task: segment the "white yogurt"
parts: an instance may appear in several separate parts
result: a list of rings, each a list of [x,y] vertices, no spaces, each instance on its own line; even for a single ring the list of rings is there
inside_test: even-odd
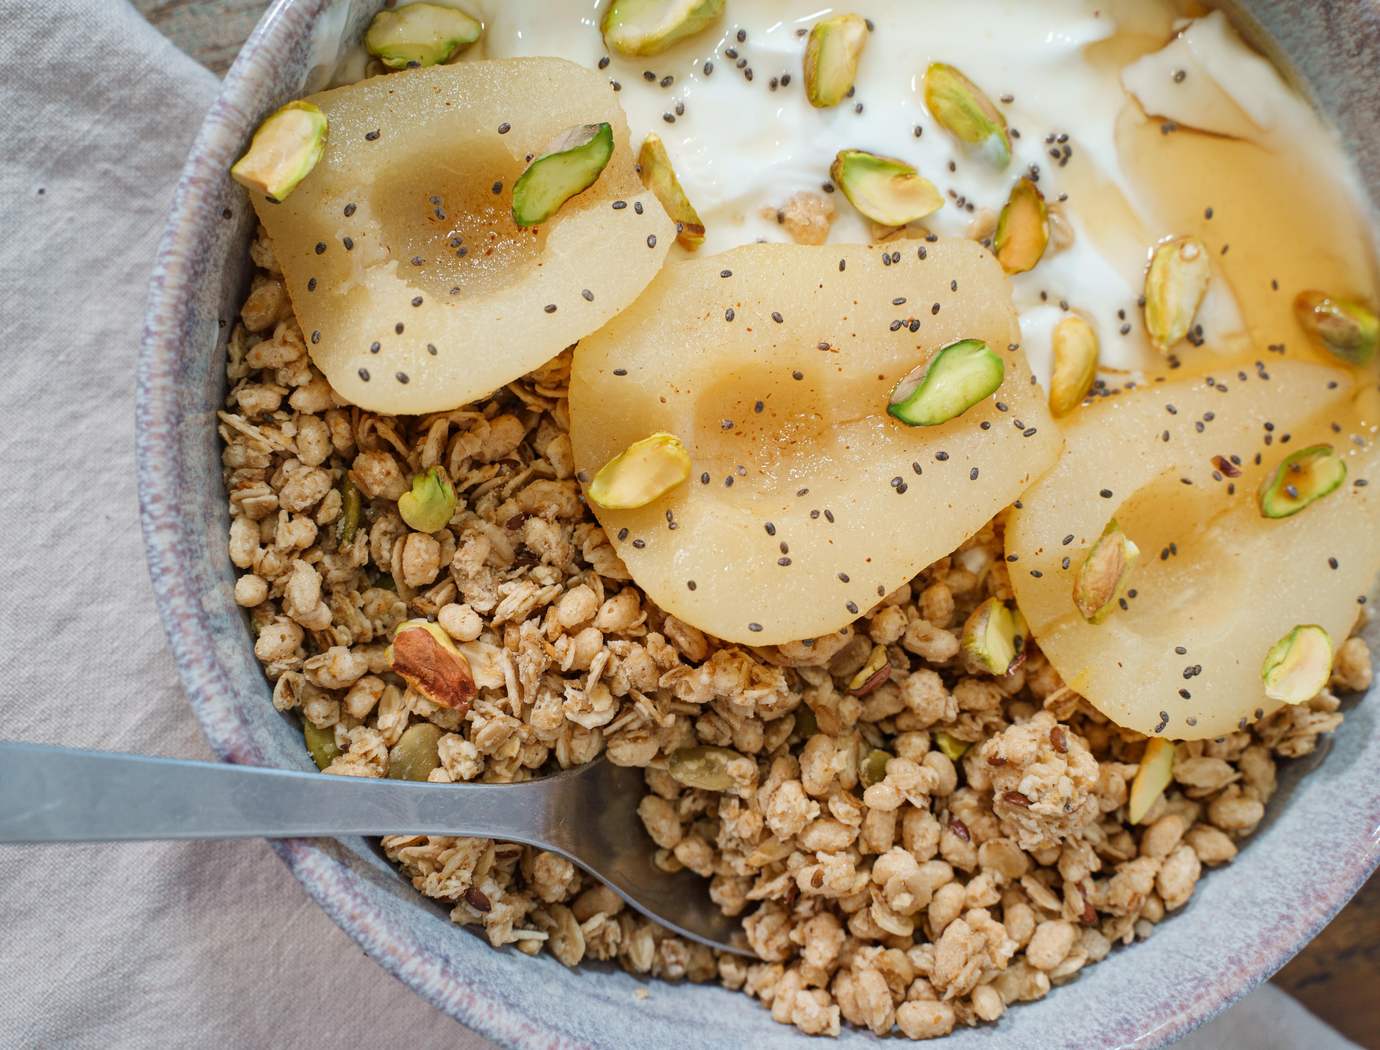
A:
[[[1117,144],[1117,123],[1135,103],[1122,84],[1123,68],[1174,39],[1176,12],[1168,0],[865,0],[834,8],[813,0],[733,0],[722,23],[660,55],[640,59],[607,54],[598,27],[605,0],[453,0],[485,23],[484,37],[466,57],[559,56],[593,68],[607,56],[606,76],[617,83],[636,146],[648,132],[662,137],[681,183],[706,224],[705,255],[757,240],[790,240],[771,214],[797,191],[820,193],[837,150],[852,147],[898,157],[914,165],[946,195],[946,205],[924,223],[940,235],[966,236],[982,211],[999,212],[1016,177],[1038,165],[1040,189],[1062,211],[1075,235],[1070,248],[1048,252],[1034,271],[1013,278],[1014,298],[1033,369],[1043,382],[1049,378],[1049,331],[1068,308],[1083,313],[1099,331],[1105,367],[1134,371],[1163,364],[1144,336],[1138,306],[1149,245],[1164,232],[1139,201],[1134,174],[1123,170]],[[1244,49],[1220,15],[1191,25],[1188,43],[1174,43],[1202,66],[1249,74],[1251,99],[1238,102],[1246,118],[1268,128],[1287,112],[1292,131],[1307,123],[1310,139],[1337,153],[1339,171],[1348,166],[1326,128],[1265,62]],[[964,149],[931,119],[921,98],[923,72],[932,60],[953,63],[997,101],[1015,132],[1012,164],[1003,171]],[[873,21],[852,98],[829,110],[810,107],[802,85],[803,32],[821,18],[853,10]],[[1246,332],[1228,283],[1217,281],[1199,319],[1210,345],[1239,348]],[[869,224],[835,191],[831,242],[866,242],[873,238]],[[1066,143],[1048,136],[1066,136],[1073,155],[1064,167],[1048,154]]]

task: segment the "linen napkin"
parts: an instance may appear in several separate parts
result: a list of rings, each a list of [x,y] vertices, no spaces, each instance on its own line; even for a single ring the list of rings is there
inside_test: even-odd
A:
[[[134,371],[147,278],[178,170],[217,85],[212,76],[166,42],[122,0],[0,0],[0,102],[9,125],[0,152],[0,574],[0,737],[194,758],[211,757],[181,693],[148,586],[137,515],[133,465]],[[376,966],[310,901],[263,842],[0,847],[0,1047],[97,1048],[199,1044],[229,1047],[391,1046],[484,1049],[492,1045],[438,1012]],[[1266,987],[1180,1045],[1190,1050],[1350,1047],[1280,992]]]

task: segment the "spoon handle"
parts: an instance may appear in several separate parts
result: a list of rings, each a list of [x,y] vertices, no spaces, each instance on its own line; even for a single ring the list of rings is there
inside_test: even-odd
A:
[[[549,845],[546,831],[557,814],[561,784],[572,773],[521,784],[450,784],[368,779],[0,741],[0,842],[55,842],[402,834],[442,834],[500,838],[541,847]]]

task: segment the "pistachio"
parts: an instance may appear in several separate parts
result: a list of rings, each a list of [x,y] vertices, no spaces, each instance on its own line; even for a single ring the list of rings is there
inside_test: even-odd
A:
[[[468,660],[439,625],[426,620],[416,619],[401,623],[397,628],[386,654],[392,670],[403,678],[412,689],[427,700],[440,706],[466,712],[478,693]]]
[[[677,241],[688,250],[696,250],[704,242],[705,228],[701,219],[686,195],[675,173],[664,145],[658,136],[650,133],[644,141],[639,153],[638,166],[643,184],[652,191],[677,227]]]
[[[320,728],[304,718],[303,723],[304,740],[307,749],[318,769],[324,770],[341,754],[341,750],[337,744],[334,726]]]
[[[943,197],[930,181],[919,175],[916,169],[903,161],[854,149],[846,149],[838,152],[830,170],[832,179],[852,205],[865,217],[886,227],[900,227],[929,215],[943,206]]]
[[[850,679],[849,692],[855,696],[863,696],[873,691],[889,680],[891,671],[886,647],[881,645],[874,645],[864,666]]]
[[[529,165],[513,185],[512,210],[515,223],[522,228],[539,225],[555,214],[567,201],[590,187],[597,180],[612,156],[614,143],[611,125],[605,122],[578,126],[566,131]]]
[[[416,2],[392,11],[383,9],[375,15],[364,37],[367,52],[379,58],[384,65],[394,69],[430,66],[446,62],[462,48],[475,42],[483,31],[481,23],[458,9],[425,2]]]
[[[1314,344],[1347,364],[1364,366],[1375,357],[1377,346],[1380,342],[1380,320],[1370,308],[1355,301],[1336,299],[1318,291],[1303,291],[1296,297],[1294,305],[1296,317]]]
[[[1139,557],[1139,549],[1112,519],[1092,547],[1077,574],[1073,590],[1073,600],[1080,614],[1089,622],[1095,624],[1102,622],[1117,606],[1126,589]]]
[[[725,6],[725,0],[613,0],[602,19],[601,29],[605,42],[611,49],[630,56],[644,56],[660,53],[677,41],[699,32],[721,16]]]
[[[956,342],[942,348],[929,361],[913,370],[893,388],[887,410],[890,415],[909,426],[929,426],[941,424],[961,415],[997,390],[1004,379],[1004,362],[983,341],[970,339]]]
[[[626,450],[608,461],[597,473],[588,488],[588,497],[599,506],[609,509],[631,509],[644,506],[654,501],[685,481],[690,473],[690,456],[677,436],[665,433],[657,433],[634,443]]]
[[[1099,342],[1096,332],[1085,318],[1072,313],[1060,321],[1055,327],[1052,334],[1053,361],[1049,396],[1050,410],[1056,418],[1067,415],[1080,405],[1090,390],[1096,377],[1099,354]]]
[[[1333,645],[1327,630],[1317,625],[1300,625],[1294,627],[1269,650],[1263,663],[1261,673],[1266,695],[1269,699],[1291,704],[1303,703],[1317,696],[1328,683],[1333,663]]]
[[[804,53],[803,70],[806,94],[811,105],[817,108],[833,107],[846,98],[853,87],[860,58],[868,36],[866,20],[857,14],[841,14],[824,19],[812,26]]]
[[[1188,335],[1211,278],[1211,268],[1206,246],[1196,237],[1181,237],[1161,243],[1154,251],[1146,274],[1144,315],[1146,327],[1152,342],[1159,350],[1167,352]]]
[[[411,491],[402,494],[397,501],[398,511],[405,523],[415,531],[429,533],[437,532],[448,524],[456,508],[457,498],[452,485],[440,467],[433,467],[426,471],[413,477]]]
[[[993,243],[997,259],[1008,274],[1022,273],[1031,270],[1043,256],[1050,239],[1050,222],[1045,200],[1031,178],[1021,177],[1014,186],[999,216]]]
[[[1319,444],[1295,452],[1283,459],[1263,481],[1258,492],[1259,507],[1264,517],[1277,519],[1292,516],[1338,488],[1347,476],[1346,461],[1338,456],[1331,445]]]
[[[939,124],[962,142],[982,148],[988,153],[999,168],[1007,167],[1011,158],[1011,141],[1005,118],[982,90],[954,67],[941,63],[933,63],[927,69],[924,81],[924,98],[926,106]]]
[[[429,774],[441,764],[438,751],[438,743],[445,731],[431,722],[419,722],[411,725],[405,730],[389,753],[388,778],[417,781],[428,781]]]
[[[1175,744],[1165,738],[1155,737],[1148,741],[1130,790],[1128,802],[1128,816],[1131,824],[1139,824],[1170,783],[1175,753]]]
[[[959,740],[943,730],[934,733],[934,742],[941,752],[952,761],[958,761],[972,746],[971,742]]]
[[[859,761],[859,778],[864,788],[869,787],[885,779],[887,765],[893,756],[889,752],[879,749],[872,749]]]
[[[668,760],[668,772],[678,782],[690,787],[713,791],[724,791],[734,786],[734,780],[730,773],[730,764],[743,757],[737,752],[729,749],[707,746],[697,746],[677,749],[670,754]]]
[[[340,488],[341,496],[341,511],[336,523],[337,547],[344,547],[352,542],[360,523],[362,511],[362,498],[359,488],[346,474],[342,479]]]
[[[298,100],[285,104],[262,122],[254,134],[249,148],[229,170],[233,179],[245,187],[280,203],[310,173],[323,154],[328,136],[328,120],[322,110],[311,102]]]
[[[795,713],[795,732],[805,739],[816,735],[819,731],[817,717],[812,708],[802,703]]]
[[[965,654],[973,664],[993,675],[1003,676],[1017,667],[1023,658],[1027,632],[1023,616],[994,596],[986,599],[972,612],[965,623],[962,634],[962,647]]]

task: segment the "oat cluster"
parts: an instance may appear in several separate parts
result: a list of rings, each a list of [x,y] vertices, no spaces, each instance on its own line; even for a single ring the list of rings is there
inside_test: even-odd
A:
[[[251,247],[259,271],[229,342],[229,395],[220,419],[236,600],[247,610],[275,706],[335,735],[330,773],[381,778],[406,727],[429,720],[442,730],[433,782],[513,782],[597,758],[645,768],[647,791],[639,809],[659,865],[703,874],[714,902],[741,921],[760,962],[715,953],[677,938],[628,910],[614,894],[556,855],[485,839],[394,835],[383,847],[419,892],[451,905],[451,918],[530,955],[545,949],[569,966],[591,958],[662,978],[720,982],[759,998],[777,1020],[813,1034],[837,1034],[844,1023],[921,1040],[1000,1017],[1010,1003],[1036,999],[1187,904],[1204,868],[1229,862],[1263,817],[1280,759],[1307,754],[1343,720],[1331,690],[1222,739],[1178,744],[1171,786],[1138,826],[1127,824],[1125,803],[1146,738],[1110,723],[1065,685],[1036,649],[1006,677],[973,672],[960,652],[959,632],[966,615],[987,596],[1012,600],[998,520],[834,635],[761,650],[723,644],[658,609],[641,594],[582,500],[567,435],[568,353],[470,408],[420,417],[384,417],[347,405],[310,362],[267,239]],[[412,617],[430,618],[469,652],[479,697],[467,713],[431,705],[391,672],[385,651],[392,628]],[[448,526],[429,534],[411,531],[396,509],[414,474],[436,466],[452,481],[459,501]],[[694,744],[729,750],[726,791],[687,788],[668,772],[668,755]],[[1339,647],[1332,688],[1357,691],[1371,684],[1369,651],[1356,637]],[[341,525],[347,476],[362,495],[363,512],[352,536]],[[880,648],[890,672],[852,684]],[[870,778],[862,761],[878,749],[891,756]]]

